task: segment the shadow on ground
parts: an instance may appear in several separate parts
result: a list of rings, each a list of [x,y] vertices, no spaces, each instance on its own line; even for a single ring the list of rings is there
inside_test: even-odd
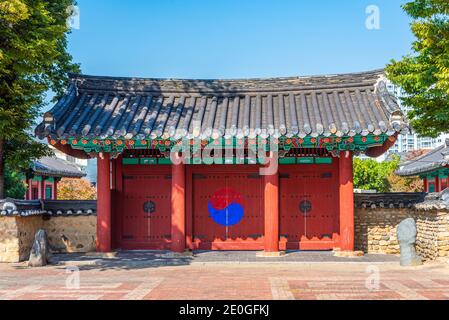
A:
[[[289,264],[322,263],[359,263],[372,264],[399,263],[399,257],[393,255],[369,254],[362,257],[355,257],[349,258],[335,257],[331,251],[288,251],[286,255],[278,257],[258,257],[255,251],[195,251],[191,256],[177,256],[167,251],[118,251],[114,257],[104,257],[96,255],[90,255],[74,253],[75,254],[54,254],[51,260],[51,265],[66,268],[69,266],[73,266],[83,270],[131,270],[172,266],[201,265],[228,264]]]

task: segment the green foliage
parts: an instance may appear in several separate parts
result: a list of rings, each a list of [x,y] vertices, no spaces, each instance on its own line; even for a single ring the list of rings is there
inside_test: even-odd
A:
[[[32,138],[29,132],[45,101],[45,93],[52,89],[56,94],[56,99],[61,95],[68,83],[67,72],[79,72],[79,66],[72,63],[72,58],[67,52],[67,34],[69,30],[66,24],[67,19],[70,15],[69,7],[74,4],[74,0],[0,0],[0,199],[3,195],[3,170],[6,161],[17,169],[25,169],[30,165],[30,161],[45,155],[49,152],[45,145],[41,145]]]
[[[392,161],[385,161],[380,163],[373,159],[368,159],[364,160],[357,158],[354,159],[354,188],[365,190],[375,190],[379,192],[390,192],[390,187],[389,178],[394,172],[398,167],[400,161],[399,157],[394,157]]]
[[[30,168],[32,160],[42,156],[54,156],[53,152],[49,149],[47,145],[37,142],[31,139],[12,139],[5,141],[5,146],[4,146],[7,157],[6,156],[5,162],[6,166],[12,170],[19,171],[24,171]]]
[[[25,177],[23,173],[16,171],[12,170],[7,166],[5,169],[5,182],[6,192],[5,196],[16,199],[24,199],[27,188],[25,182]]]
[[[403,9],[413,19],[411,29],[417,40],[411,45],[413,53],[405,57],[400,61],[392,61],[387,67],[387,73],[390,80],[404,89],[406,95],[403,99],[404,104],[413,108],[408,116],[414,129],[420,134],[434,137],[440,134],[449,132],[449,87],[449,2],[445,0],[416,0],[403,5]]]
[[[390,185],[390,192],[424,192],[424,184],[422,179],[421,179],[417,176],[409,177],[405,177],[399,176],[393,173],[388,177],[388,181]]]
[[[92,186],[88,180],[84,178],[79,179],[75,178],[63,178],[58,184],[58,200],[96,200],[96,188]]]

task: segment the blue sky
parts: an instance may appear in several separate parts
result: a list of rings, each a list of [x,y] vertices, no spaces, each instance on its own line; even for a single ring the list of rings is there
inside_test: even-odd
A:
[[[410,31],[409,20],[400,7],[405,1],[393,0],[192,0],[77,0],[80,11],[80,30],[74,30],[69,38],[69,49],[75,61],[81,63],[83,73],[100,75],[123,76],[189,78],[238,78],[305,75],[361,71],[381,68],[392,58],[398,59],[409,52],[413,38]],[[369,30],[365,27],[366,7],[373,4],[380,8],[380,30]]]

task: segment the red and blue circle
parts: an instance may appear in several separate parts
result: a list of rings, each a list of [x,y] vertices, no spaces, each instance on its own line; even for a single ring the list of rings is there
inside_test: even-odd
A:
[[[224,188],[218,190],[214,192],[210,199],[208,203],[208,209],[210,216],[214,221],[216,223],[223,226],[232,226],[238,224],[243,219],[244,215],[243,200],[243,196],[237,191],[231,188]]]

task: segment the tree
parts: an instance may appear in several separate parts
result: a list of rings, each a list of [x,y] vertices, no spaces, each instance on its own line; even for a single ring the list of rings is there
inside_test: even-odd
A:
[[[392,192],[423,192],[424,190],[424,184],[422,180],[418,177],[405,177],[399,176],[393,173],[391,173],[387,178],[390,188],[389,186],[389,191]]]
[[[354,158],[354,188],[365,190],[374,190],[378,192],[423,192],[424,187],[422,180],[418,177],[402,177],[395,174],[395,171],[399,169],[400,160],[399,156],[394,155],[392,159],[393,160],[380,162],[380,163],[373,159],[369,159],[363,160],[359,158]],[[420,152],[415,152],[407,156],[411,157],[422,154]]]
[[[26,191],[27,191],[27,187],[25,183],[25,175],[21,172],[15,171],[10,169],[8,165],[5,168],[5,186],[6,192],[5,196],[15,199],[24,199]]]
[[[416,176],[410,177],[404,177],[394,174],[396,173],[391,173],[387,178],[390,185],[390,192],[424,192],[424,184],[421,178]],[[419,157],[431,151],[427,149],[422,149],[418,150],[409,151],[405,156],[405,160],[409,161]]]
[[[373,159],[368,159],[364,160],[357,158],[354,159],[354,187],[359,189],[366,190],[375,190],[379,192],[390,192],[390,185],[388,177],[393,174],[398,167],[400,159],[396,156],[390,161],[385,161],[380,163]]]
[[[92,186],[90,182],[86,179],[82,178],[83,179],[69,178],[64,178],[57,184],[57,192],[59,200],[96,200],[96,188]]]
[[[48,147],[34,140],[29,131],[45,102],[45,93],[51,90],[56,93],[55,99],[61,96],[68,83],[67,72],[79,72],[79,66],[72,63],[72,58],[67,52],[67,36],[69,29],[66,22],[70,14],[70,6],[74,4],[73,0],[0,0],[0,199],[5,196],[5,163],[13,170],[19,171],[27,169],[30,165],[32,160],[50,153]]]
[[[449,2],[445,0],[414,0],[403,5],[403,9],[413,20],[411,29],[417,40],[412,45],[413,53],[405,57],[400,61],[393,60],[386,68],[388,78],[395,84],[401,87],[407,93],[402,99],[404,104],[411,107],[412,111],[408,115],[415,130],[422,135],[435,137],[442,133],[449,132],[449,87]]]

